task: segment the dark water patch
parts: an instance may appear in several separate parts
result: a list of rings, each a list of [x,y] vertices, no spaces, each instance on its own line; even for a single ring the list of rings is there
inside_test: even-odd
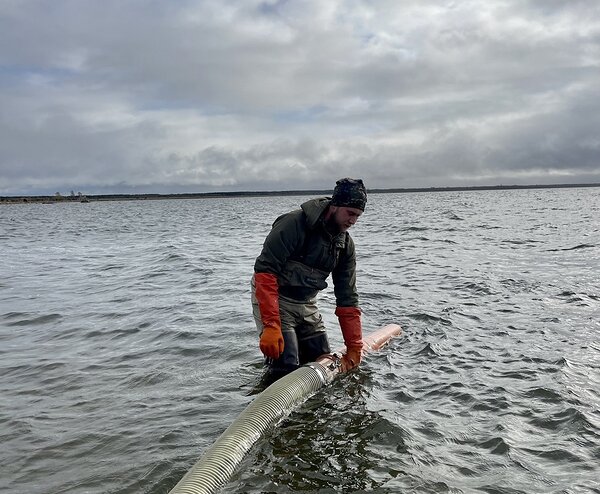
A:
[[[564,357],[560,357],[560,358],[556,360],[551,362],[554,365],[559,368],[568,368],[570,365],[569,361]]]
[[[499,372],[497,376],[504,379],[518,380],[523,381],[532,379],[538,376],[536,370],[523,369],[514,370]]]
[[[557,324],[561,322],[559,318],[555,317],[543,317],[539,320],[542,322],[551,323],[555,323]]]
[[[572,251],[581,249],[594,248],[598,246],[594,244],[579,244],[573,247],[563,248],[549,249],[548,252],[549,252]]]
[[[390,392],[390,393],[389,397],[391,401],[394,401],[402,403],[409,403],[414,402],[417,398],[413,396],[407,392],[401,390],[399,391]]]
[[[562,430],[566,430],[580,433],[584,431],[594,431],[594,425],[590,423],[585,415],[577,409],[571,407],[561,411],[541,417],[535,417],[530,420],[531,425],[544,429],[556,431]]]
[[[496,312],[507,314],[512,314],[519,313],[519,311],[517,309],[513,308],[502,307],[497,309],[496,308]]]
[[[598,300],[598,297],[593,298],[587,294],[574,292],[570,290],[564,290],[556,295],[557,298],[564,300],[567,304],[587,305],[590,303],[590,299],[594,302]]]
[[[485,485],[478,488],[483,492],[490,494],[530,494],[530,492],[504,486],[500,487]]]
[[[247,461],[243,480],[255,488],[242,487],[239,492],[281,492],[281,486],[285,486],[285,491],[296,492],[310,491],[323,492],[359,492],[376,488],[378,484],[369,473],[371,465],[366,459],[372,454],[367,446],[375,440],[384,449],[397,448],[403,433],[396,425],[362,408],[358,402],[358,409],[340,395],[342,402],[332,403],[326,396],[310,400],[303,411],[292,414],[255,454],[251,465]],[[262,479],[255,472],[269,470],[268,483],[256,481]],[[339,410],[336,419],[333,415],[334,410]]]
[[[423,396],[428,398],[435,397],[454,398],[465,403],[469,403],[473,401],[473,395],[462,390],[466,387],[462,382],[455,382],[433,385],[429,386]]]
[[[477,443],[477,446],[490,452],[490,454],[499,455],[507,455],[510,451],[510,446],[506,443],[504,439],[500,437],[495,437],[480,443]]]
[[[543,402],[556,403],[560,403],[563,398],[559,393],[551,389],[546,388],[542,387],[537,387],[527,391],[523,394],[525,398],[539,400]]]
[[[453,289],[459,291],[465,291],[470,292],[476,295],[491,295],[495,293],[488,285],[481,282],[477,283],[478,282],[464,282],[453,286]]]
[[[479,224],[474,226],[476,227],[474,228],[479,228],[487,230],[498,230],[502,228],[503,227],[493,224]]]
[[[504,396],[497,396],[495,397],[485,397],[483,398],[479,397],[476,403],[471,406],[471,409],[475,411],[492,412],[497,412],[510,409],[512,405],[511,401],[508,397]]]
[[[521,279],[508,278],[500,280],[500,284],[504,287],[510,290],[511,293],[528,292],[534,292],[540,288],[540,282],[533,282],[529,280]]]
[[[434,440],[439,441],[444,441],[445,437],[444,433],[439,430],[439,426],[437,423],[430,421],[424,421],[422,424],[412,429],[413,433],[418,433],[426,441]]]
[[[571,468],[581,468],[578,464],[582,464],[583,468],[586,468],[586,464],[584,459],[572,452],[564,449],[545,449],[519,448],[523,451],[533,456],[549,460],[562,464],[566,463],[570,465]]]
[[[452,326],[452,322],[450,320],[437,316],[431,314],[423,313],[416,313],[412,314],[408,314],[406,317],[413,319],[417,321],[424,322],[439,324],[446,326]]]

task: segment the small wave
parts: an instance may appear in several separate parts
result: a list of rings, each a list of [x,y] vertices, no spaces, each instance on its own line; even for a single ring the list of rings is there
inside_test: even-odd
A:
[[[536,241],[530,240],[521,240],[505,239],[507,240],[502,240],[501,243],[505,244],[518,245],[522,245],[526,244],[533,243]]]
[[[532,370],[520,369],[522,370],[514,370],[502,372],[500,373],[500,377],[510,379],[523,380],[527,380],[531,379],[536,376],[536,371]]]
[[[592,248],[597,247],[596,245],[592,244],[580,244],[575,246],[566,248],[558,248],[546,250],[549,252],[553,252],[568,251],[583,249],[588,248]]]
[[[424,227],[410,226],[411,227],[402,228],[401,231],[414,232],[426,231],[430,229],[428,227]]]
[[[562,463],[578,464],[585,463],[585,460],[580,457],[572,452],[565,449],[542,449],[522,448],[522,450],[537,457],[555,461]]]
[[[512,292],[530,292],[534,291],[539,287],[539,283],[532,283],[528,281],[520,279],[507,278],[500,281],[500,284],[507,288]]]
[[[536,387],[524,393],[524,396],[529,399],[538,399],[544,402],[548,402],[559,403],[563,400],[562,396],[553,390],[546,388],[540,387]]]
[[[215,270],[208,268],[202,268],[198,266],[191,264],[186,265],[190,273],[195,274],[199,274],[205,276],[209,276],[213,274]]]
[[[595,301],[595,299],[586,294],[582,294],[574,292],[569,290],[565,290],[557,295],[558,298],[565,299],[566,303],[571,304],[577,304],[587,306],[588,304],[586,298],[590,298]]]
[[[150,372],[152,373],[136,376],[134,376],[128,380],[126,384],[128,388],[132,388],[143,387],[151,386],[159,384],[168,380],[170,376],[164,372],[158,371],[156,372]]]
[[[99,272],[103,272],[108,271],[125,269],[127,265],[123,264],[110,264],[98,269]]]
[[[138,327],[132,327],[134,328],[122,329],[116,329],[109,331],[105,332],[106,335],[110,336],[111,339],[119,339],[124,338],[130,335],[135,334],[140,332],[140,328]]]
[[[483,399],[481,399],[471,406],[471,409],[477,411],[492,412],[496,412],[509,409],[511,406],[511,402],[504,396],[496,396]]]
[[[468,314],[458,311],[454,313],[457,315],[470,319],[474,321],[481,321],[481,318],[477,316],[472,314]]]
[[[171,262],[183,260],[187,259],[183,255],[176,253],[169,253],[164,256],[161,260],[161,262]]]
[[[446,211],[444,214],[444,216],[448,219],[458,221],[464,221],[464,218],[462,218],[455,213],[451,211]]]
[[[576,293],[571,291],[564,291],[560,293],[556,296],[563,298],[566,297],[571,297],[575,295],[576,295]]]
[[[422,349],[417,352],[416,351],[416,355],[433,355],[437,356],[438,355],[434,349],[432,344],[431,343],[427,343]]]
[[[495,437],[482,442],[477,444],[478,447],[485,449],[491,453],[491,454],[502,455],[508,454],[510,450],[510,446],[505,442],[503,438],[499,437]]]
[[[168,276],[170,273],[170,271],[166,269],[160,269],[153,271],[151,271],[140,276],[140,280],[149,280],[160,277]]]
[[[490,295],[494,293],[489,287],[482,283],[469,282],[465,282],[454,286],[454,290],[468,291],[472,292],[478,295]]]
[[[492,230],[501,229],[501,227],[497,225],[483,224],[479,225],[476,225],[476,228],[480,228],[488,230]]]
[[[560,323],[560,319],[556,317],[543,317],[539,320],[542,322],[553,323]]]
[[[391,392],[389,397],[393,401],[399,402],[402,403],[410,403],[415,401],[416,399],[415,397],[404,391],[401,390],[396,392]]]
[[[60,320],[62,319],[62,314],[54,313],[42,315],[36,315],[29,313],[9,313],[2,316],[7,321],[6,325],[12,327],[36,325],[41,325]]]
[[[595,428],[593,424],[590,423],[585,415],[576,408],[570,407],[560,412],[544,417],[535,417],[530,420],[531,424],[543,429],[550,430],[560,430],[566,427],[576,433],[589,432],[594,432]]]
[[[440,323],[444,325],[452,325],[452,322],[450,320],[429,314],[423,313],[412,314],[408,315],[409,318],[425,322]]]
[[[20,419],[8,419],[0,418],[0,422],[3,426],[2,429],[2,433],[0,433],[0,440],[3,444],[7,444],[11,440],[17,439],[31,433],[32,429],[31,424],[27,421]]]

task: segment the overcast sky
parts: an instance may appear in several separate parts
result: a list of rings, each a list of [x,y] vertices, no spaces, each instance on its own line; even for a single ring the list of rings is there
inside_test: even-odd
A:
[[[342,176],[363,177],[368,188],[600,182],[600,2],[596,0],[480,0],[476,1],[382,0],[235,1],[221,0],[0,0],[0,195],[44,193],[188,192],[330,188]]]

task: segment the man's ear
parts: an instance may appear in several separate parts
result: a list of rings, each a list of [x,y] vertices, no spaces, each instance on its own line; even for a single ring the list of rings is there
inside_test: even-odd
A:
[[[337,206],[329,205],[324,217],[326,220],[331,217],[331,215],[335,213],[336,212],[338,208]]]

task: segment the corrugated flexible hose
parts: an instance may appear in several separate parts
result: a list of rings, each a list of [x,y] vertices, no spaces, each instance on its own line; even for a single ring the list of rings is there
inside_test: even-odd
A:
[[[170,492],[170,494],[206,494],[215,493],[222,486],[227,483],[247,453],[266,431],[276,424],[297,406],[306,400],[322,387],[328,384],[340,373],[339,356],[335,354],[322,357],[317,361],[301,367],[277,380],[256,397],[228,428],[223,433]],[[379,349],[393,336],[401,332],[400,326],[391,324],[367,336],[363,347],[366,352]]]

